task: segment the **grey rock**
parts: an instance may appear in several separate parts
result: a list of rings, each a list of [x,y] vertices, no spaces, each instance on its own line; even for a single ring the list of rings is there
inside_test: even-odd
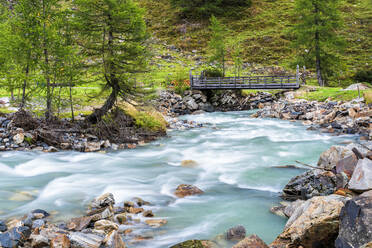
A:
[[[291,217],[293,213],[305,203],[305,201],[303,200],[297,200],[291,203],[287,206],[284,208],[284,212],[285,216],[290,217]]]
[[[7,227],[5,222],[4,221],[0,221],[0,232],[4,232],[7,231]]]
[[[113,194],[111,193],[106,193],[96,198],[91,202],[90,207],[90,208],[95,209],[103,208],[105,207],[112,206],[115,204],[115,200]]]
[[[302,174],[291,179],[289,183],[284,187],[283,192],[281,196],[283,199],[293,201],[299,199],[304,200],[309,199],[315,196],[323,196],[332,194],[336,189],[337,180],[336,176],[332,172],[319,170],[308,170]]]
[[[367,191],[372,189],[372,161],[366,158],[367,159],[362,159],[358,161],[358,163],[350,180],[349,185],[349,189],[359,192]]]
[[[41,219],[38,219],[34,221],[32,225],[32,229],[39,228],[43,227],[43,225],[44,227],[46,223],[45,220]]]
[[[372,241],[372,191],[368,191],[357,197],[347,201],[345,205],[342,209],[340,215],[340,223],[339,234],[336,240],[335,245],[336,248],[341,248],[360,247],[367,243]]]
[[[95,234],[89,233],[87,234],[79,232],[73,232],[69,234],[68,237],[71,243],[71,248],[99,248],[103,242],[104,238]]]

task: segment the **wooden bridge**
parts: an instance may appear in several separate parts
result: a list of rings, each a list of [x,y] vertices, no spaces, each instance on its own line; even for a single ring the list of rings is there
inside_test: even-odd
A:
[[[208,89],[222,89],[226,90],[231,89],[298,89],[300,86],[299,67],[297,67],[296,75],[282,76],[257,76],[235,77],[212,77],[196,76],[192,75],[192,71],[190,71],[190,85],[191,89],[205,90]]]

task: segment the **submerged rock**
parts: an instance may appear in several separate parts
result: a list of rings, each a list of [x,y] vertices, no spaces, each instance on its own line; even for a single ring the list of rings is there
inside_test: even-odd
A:
[[[185,198],[183,197],[194,195],[201,194],[205,193],[203,191],[195,186],[192,185],[182,184],[178,186],[175,192],[175,195],[180,198]]]
[[[161,219],[148,219],[150,220],[146,220],[145,223],[150,226],[156,228],[160,227],[166,224],[167,224],[167,220]]]
[[[252,235],[248,237],[247,237],[232,247],[233,248],[269,248],[264,241],[257,236],[258,235]]]
[[[335,195],[328,196],[324,196],[314,197],[307,201],[294,211],[287,223],[284,230],[270,246],[273,248],[280,248],[297,247],[302,246],[308,248],[333,247],[338,234],[340,212],[347,198]]]
[[[362,247],[364,245],[368,248],[367,243],[372,241],[372,191],[368,191],[357,197],[347,201],[345,205],[342,209],[340,216],[340,227],[338,236],[335,244],[336,248]]]
[[[241,240],[245,238],[246,236],[246,228],[245,230],[244,226],[239,225],[229,229],[226,233],[226,239],[229,240]]]

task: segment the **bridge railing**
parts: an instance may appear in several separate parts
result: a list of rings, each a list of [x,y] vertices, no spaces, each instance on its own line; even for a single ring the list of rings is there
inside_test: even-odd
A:
[[[299,71],[299,67],[297,67],[296,75],[280,76],[254,76],[232,77],[210,77],[196,76],[192,75],[192,71],[190,71],[190,83],[191,89],[295,89],[300,87]]]

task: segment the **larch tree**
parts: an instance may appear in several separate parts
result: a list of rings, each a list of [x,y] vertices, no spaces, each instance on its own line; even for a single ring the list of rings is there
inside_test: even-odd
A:
[[[298,61],[310,68],[316,68],[317,79],[320,86],[324,86],[335,73],[335,69],[340,66],[340,61],[339,54],[345,44],[337,32],[342,25],[342,20],[339,13],[340,0],[296,0],[295,13],[297,16],[297,23],[294,27],[293,31],[296,38],[294,44],[298,51]]]
[[[222,71],[223,76],[225,76],[225,64],[226,48],[225,41],[226,29],[224,25],[214,16],[213,15],[210,19],[210,24],[211,38],[209,42],[209,48],[211,52],[211,55],[209,59],[211,63],[212,62],[216,63],[218,68]]]
[[[87,118],[90,122],[95,123],[101,119],[114,105],[119,96],[124,97],[128,94],[132,93],[134,86],[130,78],[132,74],[141,71],[147,60],[147,52],[146,41],[148,37],[142,9],[137,6],[132,0],[75,0],[76,9],[75,16],[75,26],[79,37],[77,42],[80,46],[85,57],[84,61],[86,65],[90,70],[92,75],[97,75],[97,82],[104,82],[105,88],[112,91],[101,108],[97,109]]]

